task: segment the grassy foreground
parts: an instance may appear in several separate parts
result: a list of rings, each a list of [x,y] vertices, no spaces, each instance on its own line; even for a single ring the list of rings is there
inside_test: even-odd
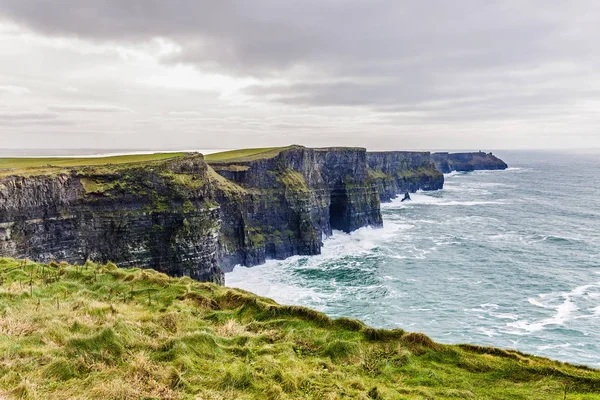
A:
[[[131,399],[150,398],[173,399],[345,399],[600,399],[600,371],[556,362],[511,351],[473,346],[452,346],[436,344],[422,334],[374,329],[350,319],[333,320],[313,310],[294,306],[284,306],[244,291],[194,281],[188,278],[170,278],[152,270],[120,269],[112,264],[75,266],[54,263],[46,264],[0,258],[0,398],[65,399]]]

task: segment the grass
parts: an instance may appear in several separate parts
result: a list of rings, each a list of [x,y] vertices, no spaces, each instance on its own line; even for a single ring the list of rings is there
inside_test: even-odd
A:
[[[285,185],[285,187],[294,192],[305,192],[305,193],[309,191],[306,181],[304,177],[300,172],[294,171],[290,169],[286,169],[280,172],[278,176],[278,180]]]
[[[278,155],[282,151],[295,146],[288,146],[286,147],[256,148],[241,149],[216,153],[205,155],[205,160],[210,163],[213,162],[244,162],[257,160],[265,158],[272,158]]]
[[[42,174],[51,173],[57,170],[73,167],[109,165],[116,165],[163,160],[182,156],[186,153],[157,153],[153,154],[141,154],[101,157],[75,158],[58,157],[52,158],[0,158],[0,175],[19,174]]]
[[[370,179],[389,179],[393,178],[389,175],[385,173],[380,170],[369,169],[368,171],[368,175]]]
[[[216,187],[228,194],[233,195],[244,195],[248,193],[247,190],[217,173],[210,165],[207,169],[207,174],[210,182]]]
[[[396,173],[396,177],[400,178],[409,179],[421,178],[426,177],[436,178],[440,178],[444,175],[433,167],[431,168],[422,168],[400,171]]]
[[[552,361],[513,351],[469,345],[455,346],[437,344],[423,334],[370,328],[358,321],[346,318],[332,319],[319,312],[298,306],[285,306],[247,292],[183,278],[171,278],[152,270],[120,269],[112,264],[101,265],[88,262],[83,267],[56,263],[43,264],[20,260],[0,259],[0,398],[63,399],[330,399],[354,398],[359,399],[600,399],[600,371]]]

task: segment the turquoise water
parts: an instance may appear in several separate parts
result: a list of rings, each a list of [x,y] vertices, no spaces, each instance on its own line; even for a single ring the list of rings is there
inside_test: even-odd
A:
[[[426,333],[441,343],[474,343],[515,349],[560,360],[600,367],[600,156],[591,154],[583,155],[550,153],[498,152],[511,168],[505,171],[483,171],[447,174],[444,191],[416,193],[410,203],[395,202],[383,205],[384,229],[365,228],[350,234],[337,232],[325,242],[322,256],[296,257],[251,268],[238,267],[226,276],[226,285],[243,288],[287,304],[299,304],[318,309],[332,316],[354,317],[376,327],[397,327]]]

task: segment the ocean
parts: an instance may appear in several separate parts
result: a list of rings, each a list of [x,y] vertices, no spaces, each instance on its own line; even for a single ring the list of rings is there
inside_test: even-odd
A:
[[[414,193],[412,202],[401,203],[400,199],[382,205],[383,229],[364,228],[349,234],[337,232],[324,241],[323,254],[316,256],[297,256],[282,261],[270,260],[265,264],[251,268],[238,267],[226,275],[226,285],[245,289],[285,304],[296,304],[318,309],[333,317],[350,317],[359,319],[372,326],[423,332],[441,343],[469,343],[514,349],[563,361],[600,367],[600,155],[592,153],[496,152],[511,167],[507,170],[447,174],[443,191]]]

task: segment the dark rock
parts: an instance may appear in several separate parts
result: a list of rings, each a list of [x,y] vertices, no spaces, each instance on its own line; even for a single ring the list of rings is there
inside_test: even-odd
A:
[[[435,163],[436,168],[443,173],[449,173],[453,171],[460,171],[464,172],[478,170],[504,170],[509,166],[503,161],[491,153],[478,152],[466,153],[453,153],[441,152],[432,154],[432,158]]]
[[[421,190],[429,191],[442,189],[444,181],[443,174],[436,169],[429,152],[411,152],[393,151],[389,152],[367,152],[369,169],[369,175],[378,187],[381,202],[389,202],[399,194]]]
[[[400,201],[402,202],[406,201],[410,201],[411,199],[409,192],[406,192],[402,200]]]
[[[112,262],[124,267],[153,268],[173,276],[189,276],[197,280],[223,283],[223,270],[229,271],[237,264],[250,266],[262,263],[267,259],[281,259],[294,255],[320,254],[323,239],[336,230],[349,232],[365,226],[382,227],[380,201],[387,201],[401,193],[406,193],[404,200],[410,199],[409,191],[441,189],[444,177],[434,166],[431,155],[425,152],[382,152],[368,153],[363,148],[339,148],[311,149],[293,145],[263,157],[251,157],[207,164],[202,155],[196,154],[160,161],[131,164],[65,168],[0,178],[0,256],[31,259],[42,262],[57,260],[82,263],[89,259],[98,262]],[[438,153],[435,157],[438,168],[506,168],[506,164],[490,154],[451,155]]]
[[[140,165],[133,164],[119,167],[75,168],[63,173],[25,177],[11,176],[0,179],[0,255],[46,262],[53,259],[82,263],[89,259],[100,262],[112,261],[121,266],[150,267],[173,276],[186,275],[198,280],[223,283],[223,273],[217,263],[218,235],[220,229],[219,208],[207,184],[207,167],[201,155],[195,154],[165,162]]]
[[[210,162],[211,167],[220,175],[235,183],[237,190],[224,190],[217,188],[217,197],[220,204],[222,221],[220,263],[225,271],[229,271],[237,264],[250,266],[262,263],[267,259],[281,259],[294,255],[309,255],[320,254],[323,238],[329,236],[334,229],[350,232],[364,226],[382,226],[377,187],[369,178],[366,160],[366,150],[358,148],[342,148],[310,149],[299,146],[294,146],[271,157],[247,161]]]

